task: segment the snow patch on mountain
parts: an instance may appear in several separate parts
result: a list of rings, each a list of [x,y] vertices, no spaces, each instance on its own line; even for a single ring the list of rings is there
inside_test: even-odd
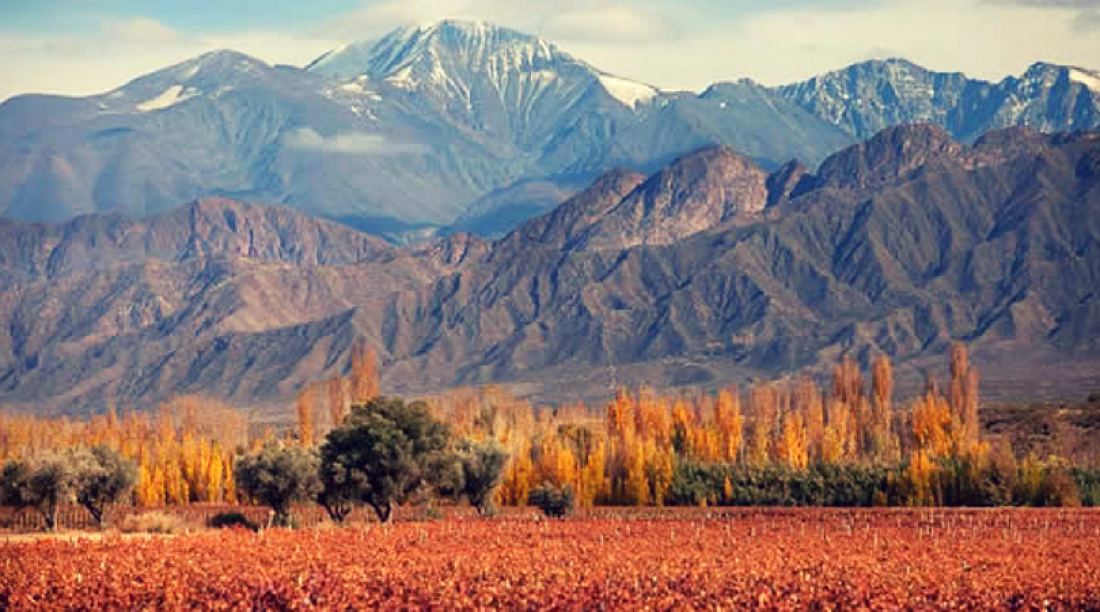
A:
[[[605,74],[601,74],[598,78],[602,85],[609,94],[631,109],[635,109],[639,103],[647,102],[657,96],[659,92],[654,88],[650,86]]]
[[[1100,74],[1094,72],[1076,68],[1070,68],[1068,75],[1071,81],[1079,83],[1091,90],[1096,92],[1100,92]]]
[[[387,82],[397,87],[410,90],[415,89],[418,83],[417,80],[412,77],[412,67],[406,66],[397,71],[386,78]]]
[[[137,110],[144,112],[152,112],[169,108],[201,94],[202,92],[193,88],[186,88],[182,85],[177,84],[170,87],[157,96],[140,103],[136,105]]]

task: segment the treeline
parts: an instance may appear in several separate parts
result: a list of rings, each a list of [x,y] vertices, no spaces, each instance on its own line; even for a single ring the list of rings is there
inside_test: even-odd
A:
[[[979,379],[963,345],[955,345],[949,355],[949,378],[941,383],[929,377],[922,394],[903,403],[895,400],[893,368],[885,357],[872,361],[867,380],[854,360],[845,357],[824,389],[809,378],[728,388],[715,393],[659,394],[648,389],[622,390],[606,406],[592,410],[579,404],[541,410],[496,388],[459,390],[425,400],[427,412],[448,426],[448,452],[457,452],[458,445],[493,444],[502,449],[503,479],[489,501],[502,505],[525,505],[552,492],[578,505],[808,505],[812,506],[927,505],[1100,505],[1100,471],[1055,457],[1016,456],[1004,441],[992,445],[980,438]],[[268,448],[305,448],[321,471],[324,444],[378,393],[375,357],[367,346],[358,344],[348,376],[307,386],[298,397],[295,428],[255,430],[240,413],[211,400],[184,397],[151,414],[100,415],[84,423],[0,415],[0,462],[71,448],[107,447],[136,464],[135,484],[127,500],[143,507],[197,502],[234,503],[258,497],[241,494],[243,459],[256,458]],[[304,497],[316,499],[316,483]],[[437,497],[454,494],[436,486]]]
[[[435,418],[423,403],[405,404],[402,400],[378,397],[353,408],[340,425],[328,432],[319,448],[270,439],[258,449],[237,458],[232,467],[242,497],[270,506],[273,525],[292,526],[291,507],[294,502],[315,502],[323,507],[334,522],[343,522],[355,506],[366,505],[373,509],[382,523],[391,520],[396,505],[445,497],[468,500],[482,515],[493,512],[494,497],[507,456],[496,443],[455,439],[449,426]],[[79,447],[6,461],[0,474],[0,505],[34,509],[41,514],[48,529],[55,530],[60,507],[77,502],[89,511],[101,528],[105,525],[108,506],[125,498],[137,484],[138,465],[107,446],[99,445],[89,450]],[[211,527],[234,526],[255,527],[240,513],[214,516]]]
[[[45,419],[30,415],[0,415],[0,466],[13,459],[32,458],[73,449],[109,448],[136,465],[135,483],[126,500],[138,506],[157,506],[196,503],[236,503],[240,501],[234,469],[237,459],[276,439],[291,440],[295,431],[284,429],[279,431],[269,425],[256,428],[250,423],[246,414],[214,399],[198,396],[186,396],[171,400],[149,413],[129,411],[121,416],[112,408],[87,420]],[[358,342],[353,351],[352,365],[348,376],[310,386],[302,396],[316,394],[320,388],[326,389],[330,413],[312,422],[311,426],[327,432],[334,422],[342,421],[353,403],[362,403],[377,395],[376,359],[368,346]]]
[[[580,505],[781,505],[890,506],[1099,505],[1098,472],[1057,457],[1016,457],[1005,441],[993,446],[980,438],[978,371],[971,365],[965,345],[955,344],[949,354],[949,379],[942,384],[930,377],[922,394],[906,403],[895,404],[893,369],[884,356],[872,361],[869,385],[854,360],[847,358],[835,367],[830,386],[823,390],[807,376],[793,383],[768,382],[706,394],[664,396],[643,388],[633,393],[624,390],[602,410],[591,412],[578,404],[542,414],[500,392],[455,394],[431,400],[437,411],[466,435],[498,439],[512,455],[499,496],[506,505],[526,504],[533,488],[543,483],[572,488]]]

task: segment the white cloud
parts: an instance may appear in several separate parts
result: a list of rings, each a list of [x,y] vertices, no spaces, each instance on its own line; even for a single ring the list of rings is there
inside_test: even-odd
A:
[[[348,132],[326,137],[309,128],[298,128],[283,137],[282,141],[285,146],[295,149],[313,152],[331,153],[352,155],[391,156],[416,155],[426,153],[427,149],[424,145],[405,143],[393,143],[381,135],[361,132]]]
[[[552,39],[575,41],[595,41],[617,43],[645,43],[677,37],[677,30],[671,26],[669,21],[647,11],[621,4],[606,4],[590,6],[578,6],[562,11],[555,11],[544,19],[541,25],[542,34]]]
[[[992,4],[983,0],[898,0],[859,10],[840,11],[805,7],[748,14],[735,23],[696,29],[678,39],[638,45],[620,45],[581,41],[570,44],[567,50],[608,71],[671,89],[699,90],[716,81],[747,77],[768,85],[791,83],[882,54],[884,50],[935,70],[962,71],[973,77],[997,80],[1019,73],[1036,60],[1100,68],[1100,31],[1083,32],[1072,23],[1077,12],[1075,8],[1050,9]]]
[[[95,35],[39,37],[23,35],[0,35],[0,102],[13,95],[32,93],[87,96],[112,90],[140,76],[217,49],[233,49],[273,64],[282,63],[302,66],[339,43],[335,40],[265,31],[246,31],[213,37],[187,36],[151,18],[135,18],[126,20],[110,20],[102,22],[100,31]]]
[[[142,17],[121,20],[112,20],[105,22],[103,26],[104,32],[113,43],[130,43],[138,45],[153,45],[176,44],[183,40],[183,36],[175,30],[153,19]]]
[[[636,4],[593,0],[561,0],[551,3],[532,0],[387,0],[366,4],[361,8],[332,18],[313,31],[313,35],[358,40],[380,37],[394,28],[449,19],[484,21],[547,37],[556,42],[579,40],[597,40],[614,43],[641,42],[670,38],[677,32],[675,15],[661,14]]]

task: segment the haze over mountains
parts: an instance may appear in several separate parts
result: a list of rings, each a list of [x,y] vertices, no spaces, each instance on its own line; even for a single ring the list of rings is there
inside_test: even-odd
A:
[[[991,129],[1024,125],[1051,132],[1100,126],[1100,75],[1084,69],[1035,64],[1025,75],[995,84],[925,70],[901,60],[867,62],[799,84],[770,89],[745,81],[716,84],[700,94],[666,91],[605,73],[541,39],[487,24],[446,21],[396,31],[380,40],[351,44],[326,54],[305,68],[274,66],[230,51],[211,53],[152,74],[103,95],[77,99],[48,96],[19,96],[0,105],[0,215],[31,221],[62,221],[86,213],[115,211],[131,216],[155,215],[200,197],[219,196],[266,204],[281,204],[399,240],[416,240],[441,227],[500,236],[525,219],[549,210],[604,172],[620,166],[647,174],[676,158],[709,145],[727,145],[770,171],[795,158],[811,169],[828,156],[891,125],[917,121],[937,124],[965,143]]]
[[[6,287],[0,303],[0,405],[69,412],[100,409],[108,401],[142,408],[177,394],[200,393],[223,397],[240,406],[284,408],[303,383],[343,372],[353,339],[366,338],[381,355],[383,390],[414,395],[460,384],[507,383],[542,401],[605,397],[613,383],[644,381],[660,387],[709,386],[832,365],[843,351],[864,358],[882,352],[894,357],[901,377],[913,380],[957,338],[969,341],[989,394],[1079,394],[1095,383],[1100,355],[1100,133],[1050,135],[1022,129],[991,132],[969,146],[935,126],[902,126],[832,155],[816,173],[794,163],[771,172],[731,148],[709,147],[685,156],[648,175],[617,168],[547,215],[528,221],[497,243],[462,234],[415,249],[398,249],[331,222],[310,219],[291,210],[208,199],[142,222],[111,214],[47,226],[6,221],[0,264]]]

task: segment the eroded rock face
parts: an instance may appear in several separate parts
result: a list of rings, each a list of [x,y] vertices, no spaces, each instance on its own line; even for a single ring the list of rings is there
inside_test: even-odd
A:
[[[900,126],[884,130],[868,141],[845,150],[830,157],[823,162],[818,174],[821,185],[841,189],[862,189],[903,179],[931,162],[942,159],[958,160],[965,148],[940,127],[926,124]]]
[[[133,219],[117,215],[88,215],[60,225],[30,224],[0,219],[0,266],[27,278],[42,277],[52,278],[147,261],[175,262],[230,255],[265,262],[304,265],[346,265],[374,260],[393,250],[384,241],[334,223],[313,219],[287,208],[251,205],[221,198],[204,198],[157,217]]]
[[[750,217],[763,211],[768,202],[767,173],[753,162],[726,148],[718,147],[701,151],[677,160],[667,168],[650,177],[589,228],[579,242],[580,249],[624,249],[642,245],[668,245],[693,234],[713,228],[726,221],[740,217]]]

